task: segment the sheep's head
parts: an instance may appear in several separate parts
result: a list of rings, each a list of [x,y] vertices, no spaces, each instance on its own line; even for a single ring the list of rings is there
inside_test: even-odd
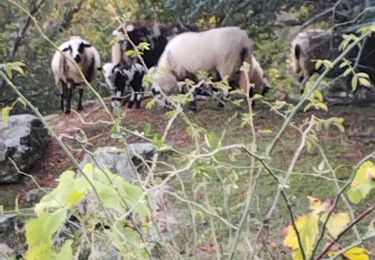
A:
[[[62,50],[64,52],[69,52],[69,55],[77,62],[75,63],[80,63],[84,54],[86,48],[92,47],[92,45],[88,42],[80,38],[81,37],[73,36],[75,37],[71,37],[70,41],[68,41]]]
[[[253,55],[252,60],[251,70],[249,76],[250,83],[254,83],[254,88],[251,88],[250,91],[249,95],[252,96],[255,94],[259,94],[264,95],[267,93],[270,88],[269,84],[265,75],[264,71]]]

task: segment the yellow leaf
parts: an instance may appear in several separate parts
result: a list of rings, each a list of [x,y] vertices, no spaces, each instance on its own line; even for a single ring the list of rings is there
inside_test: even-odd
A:
[[[364,78],[359,78],[359,81],[360,85],[368,87],[371,87],[371,83],[368,79]]]
[[[315,210],[320,209],[322,205],[322,201],[318,198],[309,196],[307,197],[309,201],[309,207],[311,210]]]
[[[372,179],[370,180],[375,180],[375,167],[368,167],[366,172],[368,176],[368,178]]]
[[[323,95],[321,91],[319,90],[317,90],[314,94],[317,99],[321,102],[323,102]]]
[[[319,232],[318,224],[319,216],[313,212],[313,213],[297,217],[296,222],[297,229],[299,233],[306,258],[309,258],[311,254],[316,238]],[[286,235],[283,242],[283,245],[290,248],[294,251],[300,252],[299,247],[297,235],[293,228],[292,224],[291,224],[284,229],[285,235]],[[299,259],[297,256],[300,254],[294,254],[295,258],[293,259]]]
[[[4,107],[1,111],[2,116],[2,120],[5,124],[6,123],[8,122],[9,115],[12,108],[8,106],[6,107]]]
[[[342,254],[350,260],[369,260],[369,257],[368,252],[366,249],[358,247],[354,247],[345,252],[346,253]]]
[[[343,212],[339,213],[334,213],[331,215],[327,224],[327,229],[331,236],[335,238],[336,238],[339,233],[345,228],[350,221],[350,217],[347,213]]]

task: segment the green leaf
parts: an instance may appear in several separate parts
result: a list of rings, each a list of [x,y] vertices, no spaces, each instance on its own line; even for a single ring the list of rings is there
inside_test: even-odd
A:
[[[358,203],[365,199],[368,194],[369,194],[371,190],[375,188],[375,183],[372,178],[373,174],[375,174],[375,167],[374,163],[370,161],[366,161],[359,167],[351,184],[351,188],[349,189],[347,194],[352,203]]]
[[[87,183],[85,184],[74,178],[75,174],[73,171],[66,171],[61,174],[58,181],[59,183],[57,187],[51,192],[43,197],[40,202],[35,206],[35,210],[38,215],[42,214],[45,210],[65,207],[71,207],[78,203],[78,202],[84,198],[85,192],[89,189],[89,185]]]
[[[28,246],[28,250],[26,254],[26,259],[52,259],[54,252],[52,249],[53,247],[53,241],[52,237],[57,230],[65,223],[67,216],[67,208],[63,208],[51,213],[44,213],[40,216],[38,218],[29,220],[26,225],[26,238]]]
[[[348,76],[352,71],[352,68],[350,67],[346,69],[343,74],[344,77]]]
[[[347,194],[349,199],[352,203],[357,204],[361,202],[362,201],[362,197],[361,192],[357,190],[352,188],[353,189],[348,190]]]
[[[354,75],[351,82],[353,92],[354,91],[357,89],[358,83],[358,76],[356,75]]]
[[[73,255],[72,248],[73,240],[66,240],[60,251],[54,258],[54,260],[71,260],[73,259]]]

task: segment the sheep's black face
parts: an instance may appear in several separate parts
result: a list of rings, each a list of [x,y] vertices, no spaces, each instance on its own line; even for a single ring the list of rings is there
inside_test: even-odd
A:
[[[82,42],[77,43],[79,44],[75,44],[74,42],[73,47],[71,47],[71,53],[76,63],[80,63],[84,54],[86,48],[88,48],[92,46],[91,44],[80,41]]]

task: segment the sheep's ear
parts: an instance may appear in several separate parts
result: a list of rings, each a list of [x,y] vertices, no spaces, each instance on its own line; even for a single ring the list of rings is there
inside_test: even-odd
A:
[[[88,43],[89,44],[83,43],[83,46],[86,48],[92,47],[92,45]]]
[[[69,44],[69,46],[65,48],[61,51],[64,51],[62,52],[71,51],[71,47]]]

